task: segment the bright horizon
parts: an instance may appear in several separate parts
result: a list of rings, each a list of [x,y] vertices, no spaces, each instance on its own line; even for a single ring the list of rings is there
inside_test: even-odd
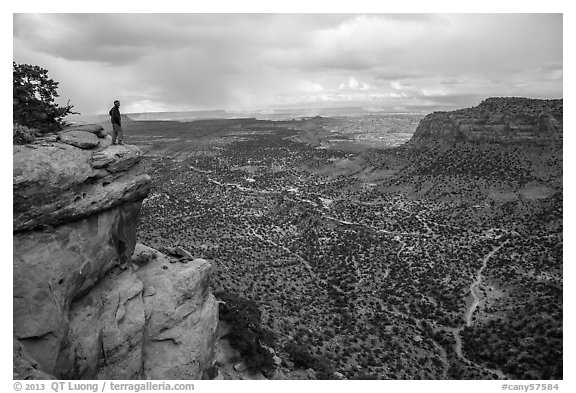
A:
[[[428,112],[473,106],[490,96],[515,96],[535,98],[563,98],[563,14],[14,14],[13,57],[14,62],[38,65],[49,70],[49,76],[60,83],[58,91],[64,104],[68,99],[83,116],[106,114],[115,99],[121,100],[123,113],[167,112],[222,110],[230,112],[349,107],[372,108],[387,112]]]

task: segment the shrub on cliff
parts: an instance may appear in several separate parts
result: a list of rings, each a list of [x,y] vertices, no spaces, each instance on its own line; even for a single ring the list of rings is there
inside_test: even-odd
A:
[[[47,132],[59,130],[63,124],[62,118],[69,114],[78,113],[72,111],[73,106],[68,102],[65,106],[61,107],[54,101],[59,97],[57,90],[59,83],[48,77],[48,71],[38,66],[26,64],[17,64],[13,61],[13,121],[24,126],[37,129],[43,132]]]
[[[31,129],[25,126],[19,124],[13,123],[13,144],[18,145],[22,145],[30,143],[35,140],[37,130]]]
[[[334,376],[335,369],[330,360],[323,356],[313,356],[302,344],[292,341],[285,344],[284,349],[294,364],[295,367],[304,369],[313,368],[316,372],[317,379],[322,380],[336,379],[335,374]]]
[[[300,345],[295,342],[289,342],[285,344],[284,349],[289,356],[291,360],[297,368],[304,368],[302,369],[312,368],[316,365],[316,361],[315,357],[310,354],[307,349]]]
[[[220,319],[229,323],[232,327],[231,331],[226,337],[229,341],[232,347],[239,351],[248,368],[252,370],[271,370],[275,367],[272,355],[263,345],[270,346],[274,343],[274,334],[261,326],[261,313],[256,303],[253,301],[225,291],[219,291],[214,294],[216,297],[224,302],[219,307]]]

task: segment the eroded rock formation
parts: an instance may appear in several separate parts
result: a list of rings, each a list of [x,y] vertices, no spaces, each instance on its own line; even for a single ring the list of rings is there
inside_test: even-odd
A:
[[[548,140],[561,140],[563,128],[563,99],[546,100],[523,98],[496,98],[485,99],[478,106],[449,112],[435,112],[422,119],[417,128],[410,143],[415,144],[428,144],[436,142],[449,145],[464,142],[488,142],[495,141],[500,142],[529,140],[533,142]]]
[[[141,151],[135,146],[111,146],[109,138],[95,137],[93,131],[74,130],[65,137],[40,139],[31,145],[14,146],[13,165],[13,298],[14,378],[82,378],[125,379],[146,378],[169,379],[201,378],[202,372],[211,360],[218,314],[216,302],[207,289],[212,265],[203,259],[174,264],[156,251],[140,245],[135,256],[137,225],[141,202],[149,192],[150,180],[141,162]],[[84,144],[77,140],[97,142]]]
[[[78,220],[115,207],[140,201],[146,196],[149,190],[150,179],[140,163],[141,151],[135,146],[110,146],[110,139],[101,139],[96,149],[84,149],[63,143],[44,143],[40,141],[34,145],[14,146],[13,157],[13,230],[16,232],[33,229],[47,225],[53,226]],[[83,133],[94,136],[89,132]]]
[[[211,264],[199,258],[186,263],[177,262],[146,246],[138,244],[134,253],[132,269],[115,268],[88,293],[74,301],[69,314],[70,320],[69,332],[58,358],[57,376],[64,379],[200,379],[204,369],[210,366],[218,320],[216,301],[208,289]]]

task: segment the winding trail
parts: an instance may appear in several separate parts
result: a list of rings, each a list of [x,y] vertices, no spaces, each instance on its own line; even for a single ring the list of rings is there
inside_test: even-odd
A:
[[[481,364],[476,363],[466,358],[462,351],[462,340],[461,333],[465,327],[469,327],[472,326],[472,318],[475,311],[478,307],[480,302],[480,297],[478,291],[478,289],[482,282],[482,274],[487,266],[489,260],[493,257],[495,253],[499,251],[510,240],[506,240],[487,254],[483,259],[482,265],[477,272],[475,281],[470,285],[470,292],[473,298],[473,302],[466,311],[465,315],[466,323],[460,327],[452,328],[445,328],[453,334],[455,341],[454,349],[458,357],[467,364],[474,366],[496,375],[501,379],[507,379],[507,376],[500,370],[489,368]]]
[[[275,192],[267,190],[261,190],[244,187],[239,184],[235,183],[222,183],[209,177],[207,177],[208,181],[222,187],[228,186],[230,187],[234,187],[241,191],[259,194],[277,194],[277,192]]]
[[[298,259],[315,278],[317,278],[315,272],[309,262],[303,258],[299,255],[295,253],[287,247],[283,245],[277,243],[271,240],[266,239],[261,235],[257,233],[253,230],[251,230],[250,234],[255,237],[264,242],[280,248]]]
[[[415,232],[401,232],[387,231],[389,230],[375,228],[367,224],[356,222],[344,220],[328,215],[323,215],[323,218],[339,223],[343,225],[364,227],[370,231],[377,233],[382,233],[390,235],[405,236],[416,236],[414,237],[422,236],[426,236],[426,234],[419,233]]]
[[[473,298],[473,302],[468,309],[465,315],[466,322],[466,326],[470,327],[472,324],[472,318],[475,311],[479,305],[480,301],[479,291],[479,287],[482,282],[482,273],[485,269],[490,258],[506,244],[510,241],[508,239],[490,252],[483,260],[483,263],[481,267],[478,271],[476,277],[476,281],[473,282],[470,287],[470,292]]]
[[[465,323],[458,327],[441,327],[446,331],[452,333],[455,341],[454,350],[458,358],[467,365],[480,369],[495,375],[502,379],[509,379],[501,370],[489,368],[485,365],[471,361],[463,355],[462,330],[473,325],[473,316],[480,304],[480,296],[479,289],[482,283],[483,273],[491,258],[510,240],[506,240],[487,254],[482,260],[482,264],[476,273],[476,277],[469,290],[473,301],[464,314]],[[376,228],[366,223],[345,220],[322,212],[322,218],[338,223],[342,225],[363,227],[371,232],[395,236],[424,237],[430,236],[435,231],[429,226],[429,221],[421,217],[416,213],[403,208],[399,208],[415,218],[423,225],[426,232],[399,232]],[[317,276],[309,262],[285,246],[268,239],[252,230],[250,234],[264,242],[282,249],[300,261],[316,281],[325,282]],[[236,183],[222,183],[207,176],[208,181],[221,187],[232,187],[242,192],[273,195],[280,192],[248,188]],[[443,365],[443,377],[447,379],[450,366],[448,356],[445,349],[434,341],[434,345],[442,355],[440,359]],[[292,201],[309,204],[315,207],[320,207],[316,202],[302,198],[298,193],[292,198],[287,198]],[[364,205],[381,205],[388,204],[388,201],[368,202],[353,200],[352,202]],[[401,246],[397,252],[397,258],[400,259],[401,253],[406,249],[406,242],[400,241]],[[202,170],[198,168],[190,167],[190,169],[209,175],[211,171]],[[359,267],[356,262],[354,267],[357,275],[363,281]],[[455,226],[432,222],[432,225],[459,228]],[[345,294],[338,288],[331,286],[340,293]],[[512,231],[511,234],[519,236],[517,232]],[[388,268],[384,280],[390,273]],[[382,300],[374,297],[377,302]]]
[[[441,355],[439,358],[440,362],[441,362],[443,367],[442,372],[442,377],[443,381],[448,379],[448,374],[450,367],[450,366],[447,353],[445,348],[433,339],[431,340],[434,346],[440,354]]]

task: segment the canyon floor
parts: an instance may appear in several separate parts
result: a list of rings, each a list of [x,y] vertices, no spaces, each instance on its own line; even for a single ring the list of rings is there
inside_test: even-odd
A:
[[[160,121],[128,121],[125,125],[125,142],[142,148],[147,172],[152,178],[152,191],[142,206],[138,241],[162,251],[179,245],[197,257],[212,260],[217,269],[211,283],[213,292],[236,297],[257,306],[258,332],[267,332],[267,344],[282,361],[279,374],[290,379],[312,368],[316,378],[385,379],[562,379],[562,146],[468,146],[440,152],[406,146],[422,115],[373,115],[345,118],[312,118],[278,122],[247,119],[182,122]]]

